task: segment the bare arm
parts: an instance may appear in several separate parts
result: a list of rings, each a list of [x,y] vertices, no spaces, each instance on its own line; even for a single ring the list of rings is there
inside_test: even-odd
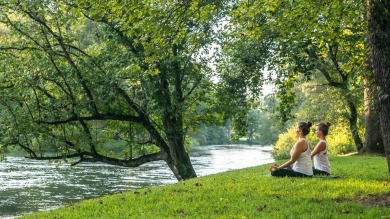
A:
[[[305,140],[301,139],[302,140],[298,140],[293,147],[293,151],[290,160],[289,160],[285,163],[279,166],[278,164],[274,164],[271,168],[271,170],[272,172],[276,170],[285,168],[291,165],[296,162],[296,161],[301,153],[305,151],[307,146]]]
[[[311,157],[313,160],[313,157],[322,151],[326,149],[326,143],[324,141],[320,141],[315,147],[314,149],[311,153]]]

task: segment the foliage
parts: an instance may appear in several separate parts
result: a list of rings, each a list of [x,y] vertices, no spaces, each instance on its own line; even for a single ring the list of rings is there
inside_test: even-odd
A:
[[[353,141],[350,135],[350,132],[345,128],[346,124],[341,124],[337,125],[332,125],[330,128],[329,134],[326,138],[328,143],[329,149],[329,153],[338,155],[343,154],[347,154],[353,152],[357,152],[355,147],[353,147]]]
[[[236,9],[230,12],[233,33],[244,35],[239,38],[247,44],[262,46],[262,50],[255,54],[263,54],[261,61],[267,63],[267,67],[274,75],[269,78],[274,82],[277,92],[278,104],[276,113],[280,121],[285,122],[296,117],[292,112],[299,102],[297,95],[294,91],[294,87],[302,82],[312,80],[316,82],[317,86],[327,86],[333,89],[332,93],[338,96],[323,95],[324,98],[330,99],[334,98],[340,100],[347,109],[347,114],[342,115],[350,121],[350,127],[357,149],[361,148],[363,145],[358,132],[357,116],[363,113],[359,110],[363,102],[363,80],[365,72],[364,63],[367,53],[365,43],[365,37],[364,2],[358,1],[328,1],[325,5],[323,2],[289,1],[284,0],[268,1],[256,0],[258,1],[238,1]],[[256,66],[256,62],[250,63]]]
[[[214,126],[210,126],[202,125],[195,133],[189,134],[189,136],[192,140],[194,142],[190,145],[192,146],[196,146],[213,145],[219,145],[228,144],[230,143],[230,139],[228,135],[226,127]]]
[[[206,145],[231,144],[230,143],[250,144],[265,145],[270,145],[275,143],[284,126],[277,122],[271,113],[265,110],[250,110],[247,116],[245,123],[248,125],[247,130],[247,134],[238,139],[239,136],[232,127],[232,123],[228,121],[224,127],[207,125],[203,124],[194,132],[189,134],[190,141],[189,145],[193,146]],[[230,137],[233,135],[238,137]]]
[[[34,218],[159,218],[198,218],[204,216],[208,218],[294,218],[298,216],[302,218],[323,218],[326,211],[326,217],[333,218],[380,218],[390,215],[390,208],[379,204],[374,206],[364,205],[363,201],[381,194],[388,195],[389,175],[381,170],[385,168],[385,158],[374,156],[343,156],[341,157],[330,157],[333,173],[342,177],[338,179],[326,177],[302,178],[275,178],[269,176],[269,164],[262,166],[227,172],[185,181],[170,185],[160,187],[146,188],[79,202],[66,207],[45,212],[22,216],[23,219]]]
[[[0,77],[3,86],[0,90],[2,97],[1,105],[0,143],[6,147],[15,145],[24,149],[33,158],[45,156],[48,151],[59,153],[57,157],[78,156],[81,161],[97,161],[126,166],[137,166],[149,161],[165,160],[178,179],[188,179],[196,176],[189,159],[185,143],[187,132],[197,129],[203,123],[220,124],[236,114],[236,119],[246,114],[248,100],[240,94],[236,96],[233,89],[229,100],[242,105],[225,104],[226,100],[217,98],[215,85],[212,80],[216,74],[208,64],[212,58],[207,54],[216,36],[215,26],[225,14],[228,1],[110,1],[81,0],[61,1],[31,1],[12,1],[1,5],[0,12],[1,43],[0,50],[2,71]],[[131,149],[120,156],[111,157],[101,149],[110,144],[115,133],[119,134]],[[139,151],[143,144],[152,144],[160,150],[132,158],[131,151]],[[219,80],[218,89],[224,89],[226,80]],[[121,147],[114,143],[111,147]]]
[[[274,117],[271,113],[265,110],[251,110],[248,115],[248,142],[263,145],[269,145],[273,144],[277,141],[279,133],[282,133],[284,126],[279,123]]]
[[[0,161],[3,161],[5,159],[4,150],[2,146],[0,146]]]
[[[236,131],[232,135],[232,139],[236,140],[248,134],[248,129],[250,125],[247,117],[250,110],[258,108],[261,102],[262,87],[266,80],[261,72],[265,69],[268,52],[265,44],[252,43],[252,41],[247,41],[245,36],[232,29],[229,18],[227,15],[226,21],[222,22],[221,29],[223,30],[219,38],[220,51],[216,56],[215,64],[218,74],[217,80],[221,81],[216,85],[216,93],[215,97],[220,105],[216,108],[224,110],[225,119],[231,119],[231,128]],[[237,110],[244,113],[238,113],[232,118],[226,116]]]

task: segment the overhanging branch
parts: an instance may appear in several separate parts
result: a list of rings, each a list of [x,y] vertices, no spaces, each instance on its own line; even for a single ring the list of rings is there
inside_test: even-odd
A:
[[[167,155],[163,152],[161,151],[156,153],[144,155],[136,158],[135,159],[127,160],[113,158],[97,154],[94,156],[89,158],[87,157],[83,157],[76,163],[85,162],[100,162],[113,165],[125,167],[137,167],[143,164],[148,163],[154,161],[165,160]]]
[[[110,120],[125,121],[129,121],[133,122],[140,123],[142,122],[140,118],[136,116],[117,114],[99,114],[97,115],[89,116],[85,117],[74,115],[68,118],[63,120],[51,121],[35,121],[39,124],[55,125],[64,124],[81,120],[85,121],[104,120]]]

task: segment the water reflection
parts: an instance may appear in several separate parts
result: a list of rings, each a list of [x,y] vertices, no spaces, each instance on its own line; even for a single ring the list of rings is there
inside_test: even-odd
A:
[[[13,218],[24,213],[47,210],[77,201],[120,192],[125,190],[142,188],[163,185],[177,182],[172,173],[164,162],[155,162],[146,164],[136,168],[126,168],[98,163],[82,163],[74,168],[70,168],[68,164],[58,164],[26,159],[21,157],[6,157],[6,161],[0,163],[0,218]],[[191,160],[198,176],[202,176],[237,169],[269,163],[273,161],[270,151],[272,147],[261,147],[242,145],[236,145],[232,146],[211,146],[195,148],[191,150]]]

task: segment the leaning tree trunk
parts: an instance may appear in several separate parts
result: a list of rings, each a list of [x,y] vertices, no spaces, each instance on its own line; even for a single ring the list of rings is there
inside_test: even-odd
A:
[[[367,0],[368,22],[368,35],[371,52],[375,81],[379,91],[379,102],[381,127],[385,152],[387,158],[388,170],[390,175],[390,1],[386,0]]]
[[[176,178],[180,181],[196,177],[196,173],[191,163],[189,154],[185,147],[185,132],[183,122],[183,108],[184,102],[182,83],[182,75],[183,75],[180,63],[176,59],[169,68],[164,67],[162,63],[160,66],[161,67],[160,80],[160,89],[164,98],[160,101],[165,104],[167,109],[163,114],[163,124],[169,150],[166,151],[167,155],[166,161],[168,165],[173,172]],[[173,54],[177,57],[179,57],[180,45],[175,45],[172,50]],[[174,75],[173,82],[170,86],[170,80],[168,80],[168,74]],[[173,90],[169,89],[173,86]]]
[[[179,181],[197,177],[194,169],[190,160],[190,157],[185,147],[184,139],[184,132],[182,126],[181,118],[177,115],[175,116],[171,115],[164,119],[164,127],[166,131],[167,135],[169,150],[168,155],[166,161],[168,165],[173,172],[175,176]]]

